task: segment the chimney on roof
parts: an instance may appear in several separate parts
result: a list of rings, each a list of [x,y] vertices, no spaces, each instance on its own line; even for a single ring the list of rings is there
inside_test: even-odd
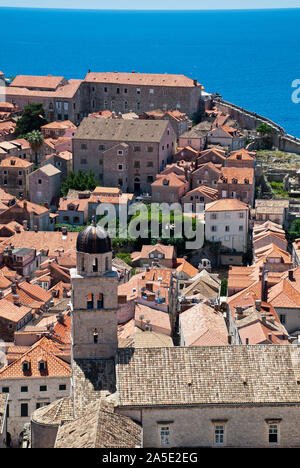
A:
[[[62,235],[65,236],[66,236],[68,232],[66,227],[62,227]]]
[[[262,311],[261,310],[261,300],[255,300],[255,307],[258,312]]]
[[[238,319],[242,318],[243,314],[243,308],[241,306],[237,306],[236,309],[236,314]]]
[[[195,79],[193,80],[194,86],[197,86],[197,79]]]
[[[290,281],[294,281],[295,280],[294,276],[293,272],[294,273],[292,269],[288,270],[288,278]]]
[[[266,267],[265,263],[263,266],[261,278],[261,297],[262,301],[267,301],[267,294],[268,284],[267,280],[268,270],[265,269],[265,265]]]
[[[13,294],[17,294],[16,283],[14,283],[16,282],[12,283],[11,288]]]
[[[65,322],[65,318],[63,312],[60,311],[58,315],[55,317],[57,317],[57,321],[62,324]]]
[[[36,225],[34,225],[34,232],[38,232],[38,226]]]
[[[25,277],[26,282],[30,283],[28,282],[30,282],[30,277],[28,276]]]
[[[16,233],[20,233],[21,231],[20,226],[18,225],[15,226],[15,231]]]
[[[13,301],[14,305],[20,307],[21,305],[20,298],[18,294],[13,294]]]
[[[22,222],[24,230],[28,230],[28,225],[27,220],[23,220],[23,224]]]

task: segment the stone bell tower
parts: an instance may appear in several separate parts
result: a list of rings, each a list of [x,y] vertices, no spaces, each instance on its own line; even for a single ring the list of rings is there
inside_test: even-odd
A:
[[[118,346],[117,333],[117,319],[118,297],[117,293],[118,283],[118,274],[112,270],[112,254],[110,238],[105,230],[94,223],[83,229],[78,235],[76,248],[77,254],[77,268],[71,270],[72,293],[72,350],[74,359],[104,358],[113,358]]]

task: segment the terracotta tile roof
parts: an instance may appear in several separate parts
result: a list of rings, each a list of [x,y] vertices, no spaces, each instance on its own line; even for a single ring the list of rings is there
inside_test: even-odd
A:
[[[237,184],[241,184],[244,185],[246,180],[248,180],[248,185],[252,185],[253,184],[254,176],[254,169],[252,168],[246,168],[226,167],[222,167],[221,171],[221,175],[218,182],[221,183],[226,183],[231,184],[234,179],[237,180]],[[223,182],[225,181],[222,179],[227,179],[227,182]]]
[[[3,203],[7,203],[15,198],[14,196],[10,194],[5,190],[1,188],[0,189],[0,199]]]
[[[55,356],[54,352],[60,349],[50,340],[45,337],[43,337],[36,343],[22,356],[11,364],[0,370],[0,379],[23,378],[29,378],[62,377],[71,377],[71,369],[70,365]],[[22,364],[25,360],[30,363],[30,371],[23,371]],[[46,370],[39,370],[38,362],[43,359],[46,363]]]
[[[214,200],[218,199],[218,190],[213,188],[203,185],[198,187],[186,193],[183,198],[192,196],[196,194],[203,195],[212,200]]]
[[[27,281],[23,281],[25,282],[19,283],[19,288],[34,299],[35,300],[41,301],[46,303],[52,299],[52,294],[48,291],[47,291],[36,284],[28,283]]]
[[[31,90],[25,87],[10,86],[6,87],[6,95],[10,97],[19,96],[25,96],[45,98],[67,98],[65,99],[71,98],[75,95],[78,90],[82,80],[70,79],[68,83],[62,86],[59,86],[57,89],[48,91],[44,90],[40,91],[41,90]]]
[[[55,156],[58,157],[67,161],[68,161],[72,160],[72,152],[68,151],[62,151],[60,152]]]
[[[5,299],[1,299],[0,302],[0,317],[13,322],[18,322],[24,318],[31,310],[31,308],[21,305],[20,307],[15,305],[9,301]]]
[[[61,211],[69,211],[71,206],[75,208],[73,211],[79,212],[84,211],[86,210],[89,200],[88,198],[77,198],[72,199],[68,198],[67,199],[61,198],[59,200],[58,212]]]
[[[135,252],[136,256],[131,255],[134,260],[137,256],[141,258],[149,258],[149,254],[153,252],[154,251],[159,251],[159,252],[164,254],[165,255],[165,259],[173,259],[175,253],[175,249],[174,246],[168,246],[161,244],[157,244],[153,245],[143,245],[141,251],[142,252]]]
[[[129,84],[133,85],[160,86],[191,87],[195,87],[193,80],[183,75],[167,74],[132,73],[106,72],[104,73],[88,73],[85,78],[85,81],[90,82],[109,83],[122,84],[124,85]],[[201,86],[198,82],[196,86]]]
[[[179,176],[172,172],[168,173],[170,174],[165,174],[163,175],[159,174],[156,176],[156,180],[151,184],[152,188],[154,186],[164,186],[175,187],[179,187],[183,186],[187,184],[187,182],[184,176]]]
[[[151,327],[153,331],[165,330],[163,331],[170,336],[171,332],[170,318],[168,313],[153,308],[143,304],[137,303],[135,306],[135,324],[140,328],[144,329],[144,327],[148,322]],[[143,319],[140,317],[143,316]]]
[[[235,151],[231,152],[227,159],[234,160],[253,160],[256,154],[255,152],[250,152],[243,148],[242,149]]]
[[[288,345],[289,344],[287,338],[280,334],[281,337],[278,336],[279,333],[274,331],[267,327],[261,322],[257,321],[246,326],[240,329],[239,330],[239,334],[243,344],[246,344],[246,337],[249,345],[255,345],[264,343]]]
[[[176,268],[176,272],[182,272],[189,276],[191,278],[193,278],[199,272],[197,268],[193,267],[189,262],[185,260]]]
[[[209,162],[201,164],[199,164],[197,169],[193,172],[193,174],[197,174],[199,172],[204,170],[202,169],[210,169],[214,172],[219,175],[221,172],[220,168],[215,164],[213,162],[209,161]]]
[[[60,84],[64,79],[63,77],[47,76],[41,76],[21,75],[17,75],[10,85],[10,86],[14,87],[37,88],[43,89],[43,88],[47,89],[51,89],[55,90]]]
[[[67,120],[63,121],[57,121],[51,122],[45,125],[41,126],[41,129],[77,129],[76,125],[71,122],[70,120]]]
[[[289,308],[293,308],[300,309],[300,292],[297,291],[288,280],[284,278],[284,279],[277,284],[270,288],[268,292],[268,301],[273,307]]]
[[[260,260],[264,259],[263,260],[267,262],[271,260],[271,259],[278,258],[280,261],[280,263],[285,263],[293,265],[292,264],[292,259],[289,253],[279,247],[273,243],[272,243],[268,245],[255,250],[255,256]]]
[[[25,210],[29,213],[40,215],[50,211],[45,207],[35,203],[30,202],[26,200],[21,200],[23,201],[20,201],[8,208],[9,209],[7,210],[12,209],[16,206],[17,206],[24,209]]]
[[[226,211],[235,211],[248,210],[249,206],[245,203],[237,199],[221,199],[207,204],[205,208],[205,212]]]
[[[30,162],[24,159],[23,159],[16,157],[8,157],[4,159],[3,159],[0,164],[1,167],[12,167],[27,168],[33,166],[33,163]]]
[[[71,317],[70,315],[64,314],[64,320],[63,322],[57,321],[56,325],[54,326],[53,333],[52,335],[55,340],[61,343],[67,344],[71,344]]]
[[[268,345],[255,346],[231,345],[233,346],[178,347],[143,349],[118,349],[116,370],[119,399],[119,406],[145,407],[171,405],[179,406],[217,404],[254,404],[283,403],[298,404],[300,396],[299,382],[299,347]]]
[[[59,251],[66,253],[75,251],[78,232],[68,232],[66,236],[62,235],[62,232],[56,231],[53,232],[49,231],[40,231],[36,232],[32,231],[24,231],[20,233],[16,233],[14,236],[9,238],[4,244],[7,245],[12,242],[15,248],[22,247],[34,248],[38,251],[43,251],[51,257],[56,257],[59,255]]]
[[[179,317],[180,324],[180,328],[184,341],[184,346],[220,346],[228,344],[228,331],[222,313],[215,310],[211,307],[202,303],[200,303],[181,313]]]
[[[134,448],[142,446],[142,427],[128,417],[114,412],[113,404],[101,399],[87,407],[82,417],[71,422],[67,422],[59,427],[54,448]]]

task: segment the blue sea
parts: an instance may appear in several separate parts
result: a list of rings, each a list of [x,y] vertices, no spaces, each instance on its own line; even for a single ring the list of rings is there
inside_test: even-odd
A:
[[[74,78],[83,78],[89,69],[93,71],[128,71],[184,74],[199,81],[210,92],[219,92],[223,98],[278,122],[289,133],[300,137],[300,104],[292,103],[292,82],[300,77],[300,9],[274,10],[194,11],[109,11],[0,8],[0,69],[8,76],[19,74],[50,74]]]

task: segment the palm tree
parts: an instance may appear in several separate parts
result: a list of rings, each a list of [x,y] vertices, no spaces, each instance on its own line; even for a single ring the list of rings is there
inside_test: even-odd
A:
[[[42,147],[44,140],[43,136],[41,132],[37,130],[34,130],[27,134],[26,134],[25,138],[29,143],[31,147],[35,154],[35,165],[38,165],[38,152],[41,147]]]

